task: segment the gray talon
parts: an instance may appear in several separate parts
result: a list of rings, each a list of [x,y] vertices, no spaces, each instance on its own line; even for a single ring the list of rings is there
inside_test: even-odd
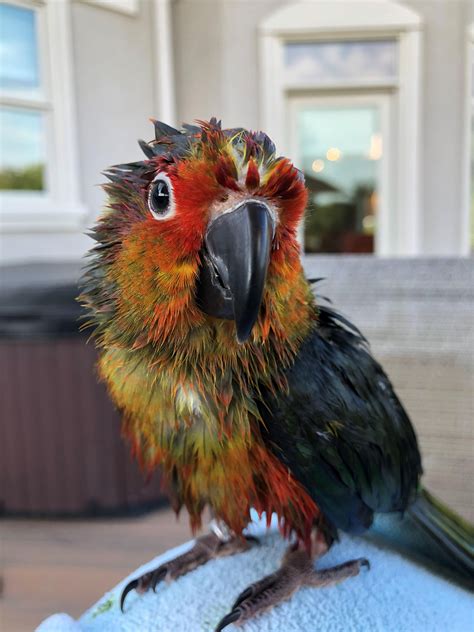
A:
[[[127,584],[122,592],[120,602],[120,609],[123,614],[124,612],[124,605],[127,594],[139,586],[139,580],[137,579],[133,579],[135,580],[132,580]]]
[[[240,618],[241,614],[240,609],[234,609],[229,613],[220,621],[216,627],[214,632],[220,632],[226,627],[232,623],[236,622]]]

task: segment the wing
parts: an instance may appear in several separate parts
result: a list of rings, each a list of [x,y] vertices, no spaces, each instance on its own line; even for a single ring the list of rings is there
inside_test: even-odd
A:
[[[359,532],[370,526],[374,512],[403,511],[415,495],[421,470],[421,462],[414,430],[385,373],[370,354],[366,340],[355,327],[331,309],[319,307],[319,324],[304,343],[291,369],[287,371],[288,391],[271,397],[267,392],[260,407],[265,427],[264,436],[268,446],[304,486],[333,525],[346,531]]]

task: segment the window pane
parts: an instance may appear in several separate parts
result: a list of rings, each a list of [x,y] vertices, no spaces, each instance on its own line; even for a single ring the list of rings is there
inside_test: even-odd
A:
[[[0,4],[0,88],[4,90],[12,90],[16,91],[27,90],[33,90],[39,87],[39,74],[37,48],[36,21],[35,11],[10,4]]]
[[[44,190],[44,115],[39,112],[18,109],[0,108],[0,190]]]
[[[303,82],[323,82],[352,79],[356,80],[365,79],[389,79],[397,76],[397,64],[396,60],[397,46],[396,41],[388,40],[386,41],[356,41],[305,43],[289,43],[285,45],[285,80],[287,84],[299,84]]]
[[[374,233],[376,220],[379,162],[382,156],[382,139],[377,105],[345,107],[307,107],[299,111],[297,123],[299,148],[307,186],[310,192],[309,206],[305,224],[305,248],[307,252],[374,252]]]

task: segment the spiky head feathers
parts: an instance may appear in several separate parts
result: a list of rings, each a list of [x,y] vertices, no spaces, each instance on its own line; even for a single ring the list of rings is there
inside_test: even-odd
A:
[[[198,126],[185,125],[181,132],[155,120],[155,139],[149,143],[139,142],[149,160],[115,166],[104,173],[112,181],[104,187],[113,200],[122,205],[123,214],[116,204],[110,207],[123,221],[121,232],[132,229],[133,222],[144,221],[149,229],[158,233],[175,247],[180,254],[199,250],[205,228],[212,214],[232,200],[247,197],[264,198],[277,208],[280,240],[294,234],[306,204],[306,194],[302,174],[285,158],[276,156],[274,143],[262,132],[249,132],[243,129],[221,129],[220,123],[213,119]],[[165,174],[171,181],[175,210],[174,216],[162,224],[156,224],[147,204],[150,184],[158,174]],[[130,213],[130,203],[133,199],[135,209]]]

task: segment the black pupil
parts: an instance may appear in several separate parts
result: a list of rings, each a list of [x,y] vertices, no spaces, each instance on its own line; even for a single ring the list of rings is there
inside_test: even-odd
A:
[[[160,213],[164,213],[168,209],[169,203],[169,189],[167,183],[163,181],[159,181],[154,187],[151,197],[151,201],[153,210]]]

